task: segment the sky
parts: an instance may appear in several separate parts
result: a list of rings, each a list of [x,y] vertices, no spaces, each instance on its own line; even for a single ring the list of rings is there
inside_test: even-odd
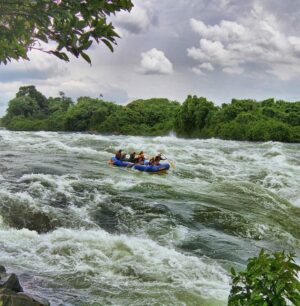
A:
[[[130,13],[122,12],[113,17],[112,21],[121,36],[113,54],[105,46],[93,44],[88,53],[92,60],[92,66],[81,59],[71,58],[70,62],[66,63],[46,54],[36,51],[29,52],[30,61],[13,62],[7,65],[0,65],[0,116],[4,115],[9,100],[14,97],[20,86],[33,85],[46,96],[58,96],[58,92],[62,91],[75,100],[81,96],[98,97],[102,94],[104,100],[125,104],[138,98],[164,97],[183,102],[188,94],[203,96],[219,105],[230,102],[232,98],[248,98],[260,100],[272,97],[292,101],[300,101],[300,5],[294,0],[137,0],[133,0],[135,6]]]

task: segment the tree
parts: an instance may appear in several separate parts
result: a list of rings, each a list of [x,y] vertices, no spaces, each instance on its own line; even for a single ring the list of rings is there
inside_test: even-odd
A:
[[[123,107],[121,107],[115,112],[111,114],[99,128],[99,131],[110,133],[133,135],[142,135],[146,136],[155,135],[167,135],[172,130],[175,116],[181,105],[177,102],[162,98],[153,98],[145,100],[140,99],[132,102]]]
[[[17,60],[22,59],[28,60],[28,52],[33,49],[36,49],[56,56],[62,60],[69,61],[68,53],[77,57],[81,56],[85,61],[92,63],[89,57],[84,51],[90,48],[93,42],[105,44],[113,53],[113,45],[117,43],[115,39],[119,37],[112,24],[107,18],[111,15],[119,11],[130,11],[133,6],[131,0],[104,0],[100,1],[94,0],[8,0],[0,2],[0,62],[5,64],[13,59]],[[49,49],[44,49],[43,44],[45,42]]]
[[[35,100],[40,108],[45,111],[47,108],[47,98],[41,93],[37,90],[36,89],[34,85],[30,85],[28,86],[21,86],[19,89],[19,90],[16,95],[17,99],[19,97],[29,97]]]
[[[213,103],[214,102],[207,101],[207,98],[194,96],[189,95],[183,104],[179,112],[178,112],[175,124],[175,130],[179,135],[186,136],[196,136],[196,137],[200,135],[202,130],[208,122],[213,112],[217,110]]]
[[[10,118],[18,116],[29,117],[35,115],[40,112],[40,109],[37,103],[32,97],[26,96],[21,96],[13,99],[9,102],[9,104],[6,117]]]
[[[87,97],[79,97],[76,104],[68,109],[66,116],[65,126],[66,130],[71,131],[85,131],[91,129],[89,128],[95,129],[95,125],[100,124],[105,120],[107,116],[108,116],[118,108],[118,106],[113,104],[109,102],[105,102],[99,99],[95,99]]]
[[[232,267],[231,271],[232,281],[232,286],[228,301],[228,306],[245,306],[249,305],[274,306],[296,305],[300,305],[300,283],[297,275],[300,271],[300,266],[296,264],[292,254],[286,254],[283,252],[276,252],[272,254],[265,253],[263,249],[258,256],[259,257],[249,258],[246,271],[238,273]]]

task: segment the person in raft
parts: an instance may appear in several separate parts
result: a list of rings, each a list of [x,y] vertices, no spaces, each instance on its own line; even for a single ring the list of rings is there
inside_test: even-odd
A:
[[[121,150],[119,150],[115,153],[115,157],[117,160],[124,161],[126,158],[126,152],[123,153],[123,150],[119,149]]]
[[[144,152],[142,150],[135,158],[134,162],[138,164],[144,164],[145,158]]]
[[[149,162],[151,165],[155,165],[155,166],[159,165],[161,160],[166,160],[166,158],[163,158],[161,153],[158,153],[156,156],[151,158]]]
[[[130,154],[129,161],[129,162],[134,163],[135,161],[136,156],[136,152],[134,151]]]

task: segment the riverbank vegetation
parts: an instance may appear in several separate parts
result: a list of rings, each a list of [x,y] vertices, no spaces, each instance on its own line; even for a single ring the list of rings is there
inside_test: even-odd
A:
[[[85,131],[98,133],[152,136],[167,135],[171,132],[175,132],[179,137],[196,138],[209,138],[213,137],[232,140],[267,141],[300,142],[300,102],[288,102],[280,100],[270,99],[259,102],[248,99],[244,100],[232,99],[231,103],[218,106],[202,97],[188,96],[182,104],[163,98],[155,98],[144,100],[140,99],[123,106],[100,99],[81,97],[75,103],[62,92],[59,93],[59,97],[54,97],[47,98],[33,86],[20,87],[15,99],[10,100],[6,115],[1,120],[2,125],[11,130],[23,130],[72,131]]]

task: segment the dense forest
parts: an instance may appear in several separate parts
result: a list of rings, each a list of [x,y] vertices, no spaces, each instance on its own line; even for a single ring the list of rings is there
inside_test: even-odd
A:
[[[234,140],[300,142],[300,102],[288,102],[280,100],[270,99],[259,102],[250,99],[244,100],[232,99],[231,103],[218,106],[202,97],[190,96],[181,104],[164,98],[156,98],[144,100],[136,100],[124,106],[98,99],[87,97],[80,97],[75,103],[61,91],[58,97],[47,98],[33,86],[20,87],[15,99],[10,100],[6,114],[1,120],[1,124],[9,130],[19,130],[76,131],[84,131],[108,134],[119,134],[153,136],[164,135],[174,132],[180,137],[203,138],[209,138],[213,137]]]

